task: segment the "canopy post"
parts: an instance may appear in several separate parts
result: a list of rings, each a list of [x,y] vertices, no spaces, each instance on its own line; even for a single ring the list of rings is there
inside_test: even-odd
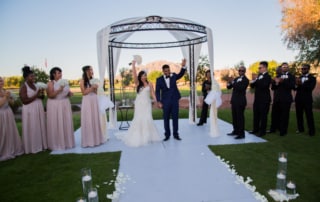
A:
[[[195,73],[195,69],[194,64],[195,66],[194,59],[194,45],[192,44],[193,45],[189,45],[189,62],[190,70],[189,74],[190,78],[190,109],[192,114],[191,115],[191,122],[194,123],[196,122],[196,98],[196,94],[195,77],[196,77]]]

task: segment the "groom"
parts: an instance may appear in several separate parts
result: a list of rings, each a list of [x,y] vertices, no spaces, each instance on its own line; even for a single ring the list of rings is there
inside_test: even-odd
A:
[[[186,70],[186,59],[183,59],[181,65],[182,68],[178,74],[170,72],[170,68],[169,65],[163,65],[162,68],[163,76],[158,77],[156,83],[156,95],[158,107],[163,109],[163,115],[165,132],[165,136],[164,141],[169,140],[171,132],[170,129],[170,116],[172,117],[173,125],[173,135],[176,140],[181,140],[178,133],[178,126],[179,104],[179,100],[181,97],[180,93],[177,87],[176,81],[183,77]]]

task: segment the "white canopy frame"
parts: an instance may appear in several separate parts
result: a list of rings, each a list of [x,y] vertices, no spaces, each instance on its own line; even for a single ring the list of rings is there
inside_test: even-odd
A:
[[[187,71],[190,77],[189,119],[190,123],[195,123],[197,118],[196,105],[196,75],[201,48],[201,44],[207,42],[210,66],[211,74],[211,78],[213,78],[214,63],[213,62],[213,41],[212,32],[210,28],[204,26],[185,19],[167,17],[153,16],[146,17],[140,17],[125,19],[114,23],[98,31],[97,36],[97,50],[100,80],[100,84],[103,85],[106,71],[108,72],[107,78],[109,79],[110,88],[108,92],[111,100],[115,103],[114,82],[115,74],[118,64],[121,51],[122,48],[135,49],[148,49],[165,48],[180,47],[184,58],[186,58],[189,63]],[[139,32],[140,31],[167,31],[177,40],[155,43],[130,43],[125,41],[135,32]],[[117,115],[116,106],[109,110],[110,124],[109,128],[116,128],[117,120]]]

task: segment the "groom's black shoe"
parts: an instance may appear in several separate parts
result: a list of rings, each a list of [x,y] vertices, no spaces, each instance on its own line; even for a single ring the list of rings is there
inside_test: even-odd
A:
[[[164,141],[168,141],[170,139],[169,135],[168,137],[166,137],[162,140]]]
[[[196,125],[198,126],[202,126],[204,124],[200,122]]]
[[[174,136],[174,139],[179,140],[179,141],[182,140],[179,136]]]

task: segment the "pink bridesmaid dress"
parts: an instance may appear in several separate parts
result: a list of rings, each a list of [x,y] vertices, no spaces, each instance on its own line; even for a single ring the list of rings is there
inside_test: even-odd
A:
[[[47,130],[48,148],[51,150],[62,150],[69,149],[75,147],[74,129],[73,124],[71,105],[68,96],[69,90],[69,86],[65,86],[62,92],[58,94],[54,99],[48,98],[47,103]],[[54,91],[56,91],[61,87],[56,81],[52,81],[54,82],[53,88],[54,86]]]
[[[103,131],[101,126],[99,109],[98,102],[98,95],[92,92],[82,97],[81,116],[81,146],[84,147],[91,147],[96,146],[102,144],[106,141],[104,137]]]
[[[15,120],[14,115],[10,107],[7,102],[0,106],[0,161],[4,161],[5,160],[14,158],[19,155],[22,155],[24,152],[22,142],[17,129]],[[0,99],[2,99],[1,96]]]
[[[42,100],[37,98],[37,99],[27,105],[23,104],[22,111],[22,134],[23,134],[22,138],[25,151],[26,154],[31,153],[36,153],[44,150],[48,148],[47,143],[46,128],[46,124],[45,113],[43,107]],[[27,89],[27,96],[30,97],[34,96],[37,92],[28,86],[27,82],[25,82]]]

